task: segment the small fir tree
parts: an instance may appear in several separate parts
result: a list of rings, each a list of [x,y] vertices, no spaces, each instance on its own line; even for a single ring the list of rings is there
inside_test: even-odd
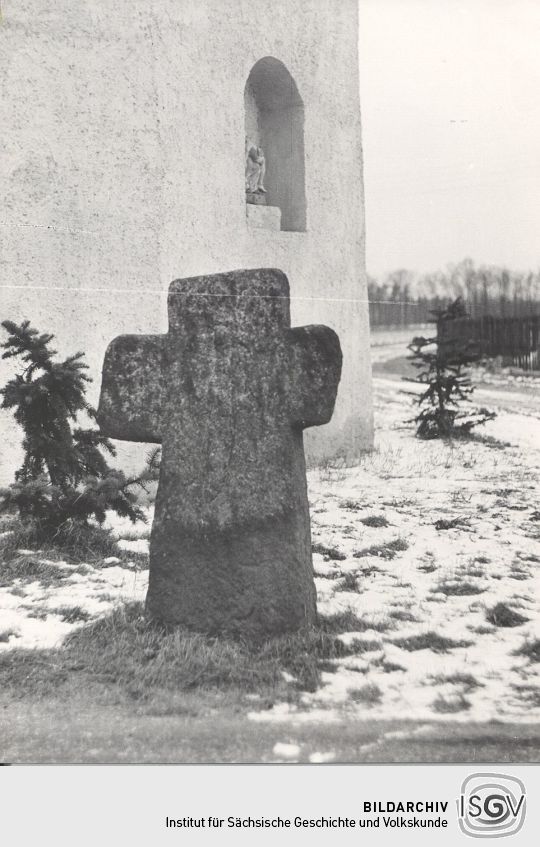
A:
[[[416,336],[408,346],[412,354],[408,358],[419,371],[413,380],[427,386],[419,396],[414,394],[414,402],[423,408],[413,420],[417,425],[416,435],[424,439],[457,437],[469,434],[473,428],[495,418],[495,413],[483,408],[475,410],[461,408],[462,404],[468,402],[474,390],[467,367],[482,358],[479,344],[473,340],[445,333],[445,322],[468,316],[463,299],[459,297],[446,308],[432,311],[437,328],[437,335],[430,337]]]
[[[116,455],[112,443],[95,428],[83,428],[78,424],[81,414],[95,422],[96,413],[85,397],[86,387],[91,380],[86,373],[88,366],[83,362],[84,354],[78,353],[61,361],[53,360],[57,352],[49,347],[54,335],[41,334],[26,321],[19,325],[6,320],[2,324],[9,337],[1,346],[4,350],[2,358],[19,360],[22,369],[0,390],[2,408],[12,410],[16,421],[23,429],[24,461],[15,475],[15,482],[8,488],[0,490],[0,510],[9,511],[16,509],[24,523],[30,524],[47,538],[76,523],[86,525],[92,517],[102,524],[109,509],[132,520],[144,519],[143,513],[135,504],[133,486],[142,480],[127,479],[123,473],[109,466],[105,454]]]

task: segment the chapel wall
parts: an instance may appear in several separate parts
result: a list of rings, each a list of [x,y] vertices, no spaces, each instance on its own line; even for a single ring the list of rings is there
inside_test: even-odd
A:
[[[274,266],[286,271],[291,284],[293,324],[324,322],[338,331],[344,352],[344,368],[334,422],[307,439],[333,451],[345,426],[354,418],[360,444],[369,448],[372,438],[371,390],[364,257],[364,235],[355,0],[261,0],[256,4],[242,0],[164,0],[150,8],[146,0],[56,0],[4,0],[0,68],[4,82],[0,113],[5,150],[1,168],[5,198],[0,255],[2,279],[1,315],[15,320],[30,319],[39,329],[54,332],[60,354],[84,350],[94,379],[89,398],[97,403],[105,347],[116,334],[165,331],[167,286],[175,278],[247,267]],[[282,61],[297,84],[304,106],[306,232],[257,230],[247,227],[244,190],[245,84],[253,65],[267,55]],[[7,482],[13,471],[19,435],[4,412],[0,420],[5,448],[0,464],[0,482]],[[123,456],[133,452],[129,446],[120,445]],[[0,368],[0,381],[8,370],[5,362]]]

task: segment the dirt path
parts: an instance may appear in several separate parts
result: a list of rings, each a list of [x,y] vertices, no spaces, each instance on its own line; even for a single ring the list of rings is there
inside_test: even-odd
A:
[[[486,377],[479,373],[474,395],[474,405],[487,407],[498,413],[505,413],[504,420],[506,433],[501,430],[501,426],[495,422],[484,429],[486,433],[528,449],[540,449],[540,376],[523,379],[512,377]],[[418,384],[407,380],[416,372],[407,358],[407,344],[415,334],[429,334],[430,328],[412,328],[404,330],[390,330],[373,333],[371,350],[373,369],[374,390],[376,403],[403,403],[403,392],[419,394],[423,388]]]
[[[537,725],[509,724],[500,727],[489,723],[458,725],[451,721],[434,724],[403,720],[381,721],[351,716],[333,723],[306,723],[264,724],[251,722],[227,709],[208,715],[171,714],[167,715],[145,714],[144,709],[132,709],[89,706],[85,709],[75,710],[57,700],[46,700],[36,704],[5,703],[0,700],[0,761],[7,763],[289,763],[415,762],[432,763],[470,762],[537,762],[540,755],[540,736]]]
[[[522,391],[516,388],[500,386],[488,388],[480,387],[475,387],[474,398],[476,405],[490,405],[496,411],[506,411],[512,413],[518,412],[528,417],[540,419],[540,392]],[[396,374],[375,371],[373,379],[376,390],[385,395],[408,391],[419,394],[423,387],[416,383],[409,382]]]

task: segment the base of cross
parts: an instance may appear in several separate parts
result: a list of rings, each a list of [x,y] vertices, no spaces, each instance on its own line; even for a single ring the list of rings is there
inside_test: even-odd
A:
[[[246,203],[254,205],[266,205],[267,203],[266,194],[261,192],[250,192],[246,191]]]
[[[254,642],[270,637],[298,631],[316,624],[316,593],[313,575],[309,514],[305,504],[299,501],[291,514],[274,516],[251,525],[198,533],[186,533],[183,525],[169,521],[158,500],[156,512],[164,516],[163,522],[154,526],[148,596],[146,602],[146,616],[155,622],[212,635],[240,636]]]

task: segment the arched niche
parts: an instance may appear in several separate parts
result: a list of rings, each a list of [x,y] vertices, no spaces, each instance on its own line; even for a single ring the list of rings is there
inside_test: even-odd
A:
[[[266,161],[266,172],[265,181],[267,205],[280,207],[281,211],[281,229],[289,231],[306,231],[305,169],[304,156],[304,106],[295,81],[283,63],[272,57],[266,57],[259,60],[252,68],[245,87],[245,134],[250,141],[263,148]]]

